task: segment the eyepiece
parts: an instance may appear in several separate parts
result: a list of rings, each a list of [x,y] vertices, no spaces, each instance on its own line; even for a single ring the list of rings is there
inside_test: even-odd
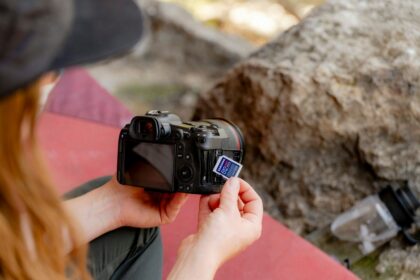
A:
[[[140,133],[143,135],[152,136],[154,139],[154,137],[156,133],[155,131],[153,122],[150,120],[141,120],[140,123]]]
[[[159,139],[159,123],[157,119],[152,117],[140,116],[132,119],[132,120],[129,127],[129,132],[131,137],[138,140],[149,141],[155,141]]]

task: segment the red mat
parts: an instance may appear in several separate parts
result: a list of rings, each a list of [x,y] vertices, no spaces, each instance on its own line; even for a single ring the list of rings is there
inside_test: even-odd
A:
[[[59,81],[50,95],[45,109],[46,111],[88,120],[117,127],[121,127],[131,119],[132,114],[115,98],[106,92],[106,90],[95,81],[85,70],[78,68],[74,68],[65,71],[64,75],[61,76]]]
[[[47,112],[42,114],[39,130],[40,139],[45,151],[55,181],[60,190],[64,192],[88,180],[96,177],[115,173],[117,140],[119,129],[108,125],[100,124],[97,114],[94,114],[93,122],[88,120],[88,112],[82,113],[83,119],[74,117],[80,117],[81,108],[86,108],[84,100],[78,99],[72,99],[71,104],[56,99],[60,99],[62,94],[53,93],[50,97],[50,102],[59,103],[63,105],[66,116],[56,114],[60,111],[56,106],[53,113]],[[306,279],[310,280],[323,279],[357,279],[354,275],[313,246],[265,214],[262,237],[243,253],[222,267],[216,275],[216,279]],[[196,229],[197,197],[192,196],[182,210],[178,218],[173,224],[162,227],[162,231],[164,247],[164,276],[169,272],[176,258],[176,251],[181,240]],[[121,105],[114,99],[101,98],[107,94],[103,89],[95,92],[95,99],[107,100],[106,106],[110,111],[103,110],[104,118],[108,120],[119,115],[120,109],[113,107]],[[96,84],[84,71],[72,70],[77,71],[75,76],[84,77],[84,81],[90,80],[90,86],[97,89]],[[93,112],[98,112],[95,103],[90,103],[93,108],[88,108]],[[73,117],[70,108],[77,108],[76,113]],[[115,121],[107,124],[115,125]],[[73,84],[78,84],[76,79]]]
[[[63,193],[87,181],[97,177],[108,175],[115,173],[116,167],[116,151],[119,129],[97,123],[85,121],[80,119],[44,112],[41,117],[38,134],[51,170],[51,174],[59,189]]]

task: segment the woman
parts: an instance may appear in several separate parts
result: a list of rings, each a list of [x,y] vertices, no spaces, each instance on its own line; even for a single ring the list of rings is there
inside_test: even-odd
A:
[[[63,202],[50,182],[43,167],[35,137],[40,89],[46,78],[48,72],[75,65],[94,62],[126,51],[136,43],[142,34],[142,20],[137,6],[130,0],[0,0],[0,239],[0,279],[89,279],[93,276],[97,279],[160,279],[161,253],[158,226],[173,221],[187,198],[186,194],[151,194],[140,188],[119,185],[115,179],[104,179],[80,188],[67,196],[73,198]],[[198,231],[184,240],[179,248],[177,261],[169,276],[170,279],[211,279],[219,267],[258,238],[261,232],[262,212],[262,202],[256,193],[245,181],[236,178],[228,180],[221,194],[200,197]],[[90,241],[88,265],[86,258],[86,245]]]

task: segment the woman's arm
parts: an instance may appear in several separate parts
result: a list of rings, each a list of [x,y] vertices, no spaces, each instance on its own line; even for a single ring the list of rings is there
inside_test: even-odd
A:
[[[79,233],[84,244],[87,243],[99,236],[105,233],[120,227],[119,220],[119,208],[116,202],[116,196],[112,195],[110,185],[109,187],[111,181],[104,185],[87,193],[84,195],[68,200],[64,202],[66,208],[79,227]]]
[[[187,195],[179,193],[173,194],[168,194],[148,192],[142,188],[120,185],[114,177],[106,184],[84,195],[64,202],[66,208],[80,227],[80,233],[86,243],[107,232],[123,226],[128,226],[142,228],[156,227],[173,221],[187,198]]]
[[[211,255],[212,250],[211,249],[196,243],[193,236],[190,236],[182,242],[178,253],[176,262],[168,278],[170,280],[180,279],[187,280],[193,280],[197,279],[204,280],[209,280],[213,279],[220,264],[215,255]]]

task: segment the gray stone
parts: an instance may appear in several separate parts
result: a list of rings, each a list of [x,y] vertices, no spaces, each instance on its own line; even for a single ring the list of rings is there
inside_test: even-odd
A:
[[[376,272],[379,273],[379,279],[387,280],[400,279],[409,280],[420,279],[420,270],[419,266],[420,254],[420,249],[418,245],[411,247],[406,247],[404,244],[397,240],[391,242],[390,247],[381,254],[379,258],[379,262],[376,266]]]
[[[221,71],[226,70],[239,60],[248,55],[254,48],[250,43],[232,35],[227,35],[216,30],[203,25],[196,20],[185,10],[177,5],[169,3],[154,1],[139,1],[149,19],[149,26],[150,44],[143,58],[144,61],[158,59],[165,62],[168,66],[177,70],[173,72],[177,74],[182,71],[206,73],[207,75],[221,77]]]
[[[408,180],[418,193],[420,188],[420,19],[420,2],[416,0],[338,0],[331,1],[310,13],[301,23],[285,32],[238,65],[210,90],[200,97],[194,117],[224,117],[238,124],[244,133],[247,144],[247,152],[243,177],[252,180],[260,191],[268,194],[275,202],[276,217],[302,235],[329,223],[335,216],[350,207],[358,200],[376,191],[382,186],[391,183],[398,185]],[[409,253],[400,248],[394,248],[404,254],[411,254],[420,264],[420,258],[417,253]],[[393,260],[392,254],[382,260]],[[420,268],[415,268],[417,275]]]

